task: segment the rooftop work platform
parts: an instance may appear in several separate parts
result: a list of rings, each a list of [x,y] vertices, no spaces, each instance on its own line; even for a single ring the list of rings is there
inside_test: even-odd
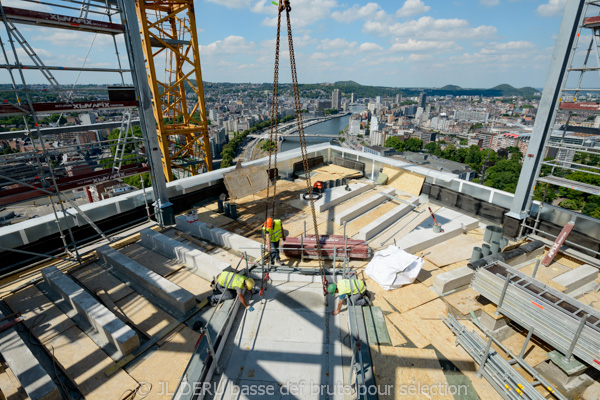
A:
[[[217,192],[191,205],[178,218],[180,224],[164,229],[142,225],[108,244],[100,242],[88,245],[81,265],[65,260],[45,263],[23,274],[20,280],[3,280],[1,311],[6,315],[19,311],[25,318],[19,329],[24,342],[64,395],[83,395],[87,399],[106,399],[107,394],[129,399],[172,399],[193,359],[206,366],[192,383],[211,383],[212,393],[204,393],[207,399],[258,399],[265,398],[328,399],[357,398],[350,374],[353,347],[349,339],[354,312],[345,305],[337,316],[331,315],[338,299],[324,299],[318,259],[282,256],[282,265],[273,269],[264,296],[245,294],[254,312],[232,307],[235,301],[215,308],[204,305],[211,292],[210,281],[221,270],[249,271],[260,287],[260,257],[250,257],[250,252],[263,243],[262,230],[265,215],[266,189],[236,198],[237,218],[218,213]],[[550,371],[546,376],[568,398],[596,399],[597,377],[588,369],[578,378],[582,386],[554,370],[548,354],[554,349],[535,335],[528,341],[526,328],[513,324],[497,305],[469,287],[469,263],[475,247],[483,248],[487,219],[456,209],[423,194],[425,179],[414,172],[387,165],[383,173],[392,178],[375,185],[378,176],[357,178],[357,171],[336,165],[321,165],[311,169],[311,175],[325,182],[340,180],[324,197],[322,210],[316,214],[319,233],[360,238],[361,230],[378,220],[383,227],[372,232],[367,243],[374,252],[395,244],[424,259],[424,265],[414,282],[388,292],[364,272],[370,260],[351,259],[347,265],[374,295],[372,310],[359,310],[363,325],[362,346],[364,376],[371,375],[380,399],[501,399],[499,392],[484,378],[477,378],[478,364],[463,347],[455,345],[456,337],[440,317],[451,315],[483,340],[489,332],[516,355],[526,343],[523,360],[536,369]],[[76,316],[41,278],[39,270],[52,265],[82,288],[85,292],[139,336],[139,347],[126,356],[113,359],[94,341],[96,330],[78,325]],[[585,271],[595,267],[575,256],[559,253],[549,266],[535,268],[536,257],[547,254],[550,244],[519,257],[518,270],[559,291],[573,293],[600,283],[593,270],[573,278],[572,270]],[[286,177],[283,168],[277,184],[276,215],[281,218],[286,237],[306,237],[314,232],[310,207],[299,197],[307,190],[303,178]],[[0,375],[6,397],[20,390],[9,365]],[[133,265],[136,279],[130,278],[99,254],[105,254]],[[600,296],[590,288],[577,299],[600,310]],[[202,330],[207,323],[221,375],[213,375],[215,365]],[[334,264],[338,275],[343,263],[338,255],[338,261],[324,260],[328,281],[332,282]],[[167,301],[169,293],[187,293],[185,304],[176,309]],[[243,393],[251,387],[258,390],[273,390],[273,394]],[[362,188],[349,196],[341,180],[346,179],[350,189]],[[430,209],[442,228],[435,234]],[[439,396],[424,392],[436,386]],[[548,397],[549,393],[538,384],[540,395]],[[420,392],[411,397],[406,393],[419,387]],[[244,237],[237,245],[231,237]],[[500,356],[510,358],[494,345]],[[203,229],[186,229],[201,224]]]

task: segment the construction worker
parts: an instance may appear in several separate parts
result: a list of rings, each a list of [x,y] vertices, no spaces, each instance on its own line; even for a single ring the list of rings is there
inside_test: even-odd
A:
[[[333,311],[332,315],[337,315],[341,310],[342,306],[346,301],[348,296],[350,296],[350,304],[358,306],[372,305],[371,299],[373,294],[367,290],[365,282],[357,279],[341,279],[337,285],[333,283],[328,286],[328,291],[333,297],[338,292],[338,304],[337,309]]]
[[[250,312],[254,311],[253,307],[248,305],[244,297],[244,288],[251,292],[252,292],[255,284],[254,280],[233,272],[224,271],[221,272],[216,280],[216,291],[220,293],[220,294],[215,293],[210,299],[211,305],[216,305],[221,299],[222,301],[232,299],[237,295],[242,305]]]
[[[263,230],[266,236],[266,240],[268,244],[268,249],[270,256],[270,262],[273,266],[277,260],[280,264],[281,263],[279,247],[279,243],[281,239],[285,240],[281,219],[277,219],[267,218],[264,225]]]

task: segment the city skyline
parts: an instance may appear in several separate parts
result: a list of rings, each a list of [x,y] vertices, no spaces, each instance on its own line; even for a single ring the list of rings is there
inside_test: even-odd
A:
[[[339,0],[292,0],[292,24],[299,83],[316,83],[352,80],[364,85],[395,87],[440,87],[450,84],[468,88],[489,88],[506,83],[516,87],[543,87],[563,9],[566,0],[477,0],[448,2],[428,0],[381,1],[377,2],[359,1],[344,3]],[[268,0],[195,0],[203,80],[213,82],[236,82],[267,83],[272,81],[277,7]],[[74,32],[50,32],[47,27],[23,26],[20,30],[47,65],[99,67],[116,67],[116,59],[112,40],[109,36]],[[87,72],[78,77],[71,73],[58,71],[55,75],[61,84],[72,84],[78,82],[116,83],[121,79],[116,75]],[[283,20],[280,65],[280,83],[290,83],[290,77],[285,24]],[[4,0],[3,5],[51,12],[48,6],[17,0]],[[42,76],[28,77],[29,83],[45,83]],[[126,53],[120,40],[119,49],[121,61],[126,63]],[[3,83],[11,82],[7,74],[1,78]]]

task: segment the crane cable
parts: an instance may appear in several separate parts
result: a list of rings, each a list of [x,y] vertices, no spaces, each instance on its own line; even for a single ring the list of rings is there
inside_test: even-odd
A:
[[[271,116],[271,128],[269,148],[269,173],[271,170],[271,158],[274,153],[274,168],[277,169],[277,129],[278,91],[279,58],[280,40],[281,13],[285,10],[286,14],[288,40],[293,92],[297,125],[305,179],[313,223],[315,240],[324,295],[327,295],[327,290],[328,282],[326,277],[315,208],[312,194],[313,190],[311,181],[304,133],[296,66],[294,53],[292,32],[290,16],[291,9],[290,0],[279,0],[274,76],[273,94]],[[275,216],[276,179],[276,175],[273,184],[274,190],[273,197],[270,199],[270,178],[267,184],[267,203],[265,215],[265,222],[269,214],[269,200],[271,200],[272,215]]]
[[[281,18],[281,12],[279,12],[278,17],[276,41],[276,47],[274,68],[273,89],[270,118],[270,129],[268,147],[269,145],[269,155],[267,185],[267,198],[265,212],[264,225],[269,217],[275,218],[277,184],[276,173],[273,182],[273,195],[270,194],[272,159],[273,161],[273,168],[277,170],[278,125],[278,89],[279,67],[280,34]],[[270,256],[267,252],[268,246],[266,242],[266,235],[263,235],[263,254],[261,254],[263,262],[261,262],[262,267],[261,270],[262,277],[261,282],[260,297],[264,294],[266,283],[269,279],[269,271],[264,268],[265,258],[270,263]]]

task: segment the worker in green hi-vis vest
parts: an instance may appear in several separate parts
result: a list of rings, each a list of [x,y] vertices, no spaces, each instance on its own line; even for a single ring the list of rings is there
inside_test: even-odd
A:
[[[356,279],[342,279],[336,284],[333,283],[328,286],[328,291],[333,297],[338,292],[338,305],[332,314],[337,315],[341,310],[343,303],[346,303],[348,296],[350,299],[350,305],[363,306],[368,304],[368,305],[372,306],[372,300],[373,294],[366,289],[366,285],[364,281]]]
[[[268,244],[268,248],[270,256],[270,261],[271,265],[274,265],[276,261],[281,263],[279,246],[280,240],[285,239],[282,223],[280,219],[267,218],[263,227],[263,231],[266,236],[266,240]]]
[[[244,297],[244,288],[252,293],[255,283],[253,279],[245,277],[245,276],[228,271],[222,271],[216,279],[216,288],[215,293],[210,298],[211,305],[216,305],[220,300],[223,301],[233,299],[236,294],[242,305],[250,312],[255,311],[252,306],[248,305]]]

